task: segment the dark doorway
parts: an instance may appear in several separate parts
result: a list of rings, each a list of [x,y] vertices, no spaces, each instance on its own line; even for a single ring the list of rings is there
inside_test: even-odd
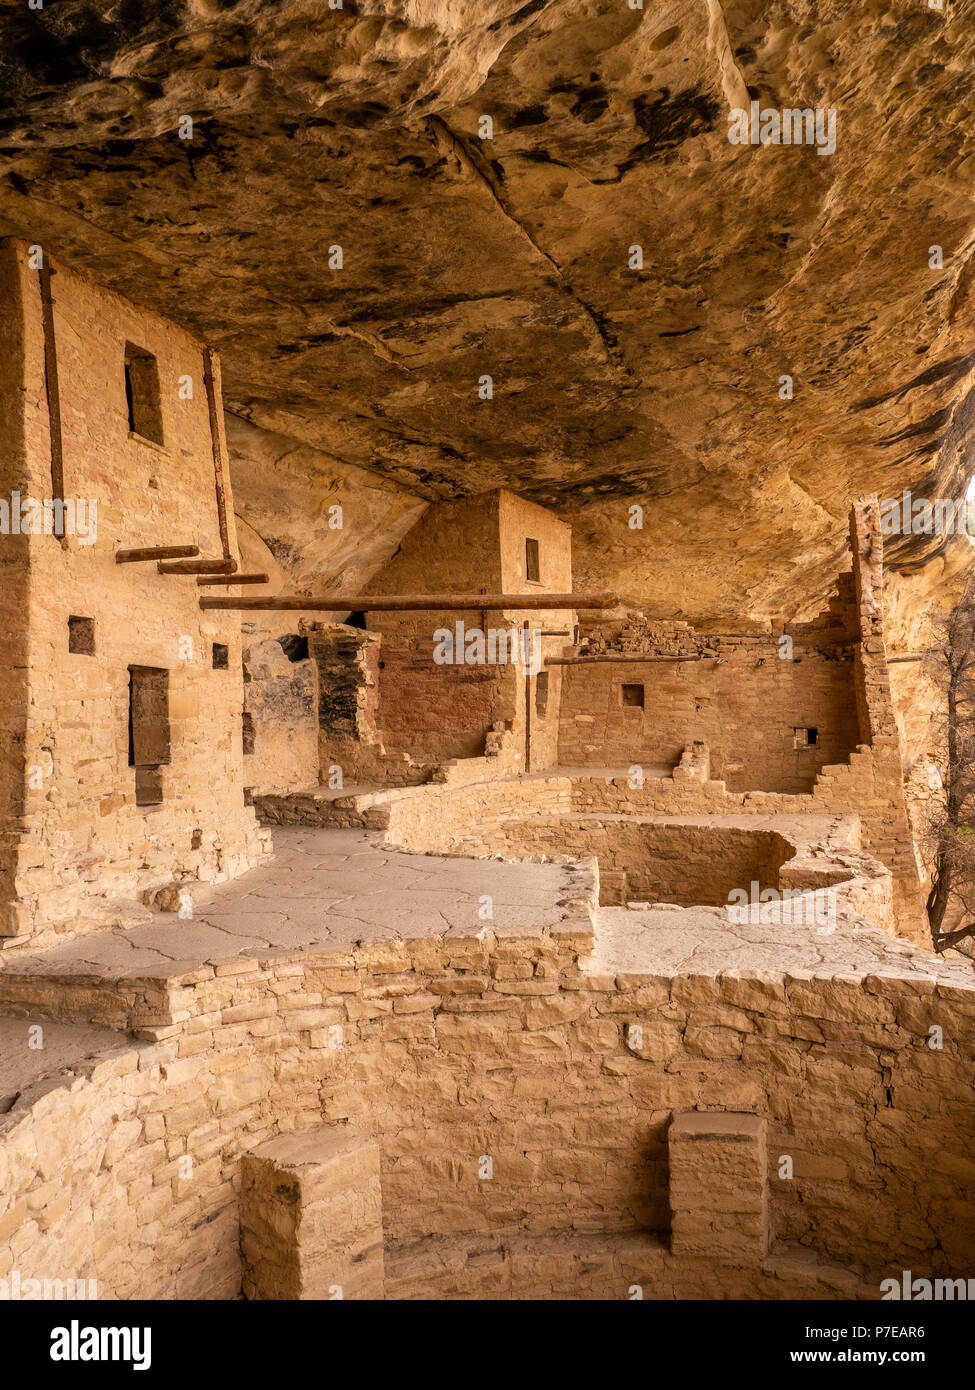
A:
[[[161,446],[164,442],[158,368],[156,359],[152,354],[126,342],[124,364],[125,388],[130,432]]]
[[[163,800],[160,767],[170,762],[171,742],[168,703],[168,671],[160,668],[129,666],[129,765],[135,769],[136,805],[156,805]]]

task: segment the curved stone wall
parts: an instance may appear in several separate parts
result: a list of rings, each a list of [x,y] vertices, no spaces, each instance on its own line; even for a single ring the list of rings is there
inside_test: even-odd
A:
[[[568,1273],[601,1241],[631,1252],[580,1283],[576,1296],[614,1296],[616,1277],[646,1282],[645,1297],[736,1295],[783,1296],[789,1291],[850,1292],[854,1272],[868,1291],[891,1270],[966,1276],[975,1253],[975,1204],[965,1186],[972,1170],[975,992],[966,973],[866,928],[832,937],[830,974],[797,966],[773,969],[747,929],[715,945],[713,912],[693,938],[692,912],[672,935],[698,962],[665,966],[666,915],[602,911],[597,945],[582,931],[377,943],[340,954],[296,954],[198,967],[155,981],[154,1015],[117,994],[117,1021],[145,1034],[78,1075],[24,1094],[0,1121],[0,1277],[94,1277],[103,1297],[231,1297],[239,1291],[237,1188],[241,1154],[277,1132],[329,1120],[375,1136],[381,1144],[385,1235],[392,1296],[492,1296],[492,1260],[481,1255],[503,1243],[506,1288],[535,1280],[534,1296],[571,1296]],[[764,1117],[768,1127],[767,1195],[773,1245],[769,1261],[695,1259],[666,1255],[669,1218],[667,1132],[675,1111],[739,1111]],[[797,1250],[827,1261],[825,1275],[794,1263]],[[478,1177],[484,1156],[492,1158],[492,1178]],[[780,1177],[783,1156],[791,1159],[792,1177]]]
[[[728,904],[732,890],[750,891],[750,885],[779,889],[779,869],[797,850],[782,834],[764,824],[696,824],[637,816],[571,816],[539,817],[507,823],[496,843],[500,851],[533,857],[566,855],[582,859],[595,856],[599,864],[600,904],[621,905],[628,901],[663,902],[684,906]]]
[[[23,1095],[10,1113],[0,1118],[0,1209],[0,1279],[58,1279],[95,1280],[99,1298],[197,1299],[237,1297],[240,1289],[236,1179],[241,1151],[283,1127],[312,1123],[317,1117],[317,1100],[276,1081],[274,1054],[259,1052],[251,1042],[234,1047],[229,1036],[220,1052],[177,1059],[178,1045],[120,1042],[118,1047],[54,1085],[44,1082]]]

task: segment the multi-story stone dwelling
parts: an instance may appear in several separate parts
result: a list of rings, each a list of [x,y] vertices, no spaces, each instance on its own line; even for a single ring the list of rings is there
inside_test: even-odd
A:
[[[0,698],[4,736],[0,854],[0,934],[19,941],[102,923],[105,898],[132,898],[179,875],[218,881],[237,875],[261,857],[254,812],[243,804],[240,627],[231,616],[201,613],[195,575],[167,572],[198,561],[126,560],[129,550],[175,547],[213,562],[236,560],[237,550],[222,415],[219,361],[201,344],[171,324],[72,273],[39,248],[8,239],[0,248],[0,313],[3,317],[2,422],[0,517],[10,516],[0,543],[5,671]]]

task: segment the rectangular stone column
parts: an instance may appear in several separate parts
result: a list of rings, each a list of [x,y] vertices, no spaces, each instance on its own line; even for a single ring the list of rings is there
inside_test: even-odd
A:
[[[765,1120],[753,1114],[722,1112],[687,1112],[674,1115],[669,1131],[671,1230],[671,1252],[675,1255],[702,1256],[738,1264],[752,1264],[764,1258],[768,1248],[767,1182]]]
[[[243,1158],[240,1209],[244,1297],[253,1300],[383,1299],[384,1258],[378,1145],[339,1126],[327,1125],[270,1139]]]

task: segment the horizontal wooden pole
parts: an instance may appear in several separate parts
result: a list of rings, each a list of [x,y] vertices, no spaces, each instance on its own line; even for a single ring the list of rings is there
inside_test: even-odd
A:
[[[376,612],[397,611],[500,610],[506,609],[537,610],[608,608],[616,606],[620,599],[610,591],[590,594],[530,594],[494,595],[476,594],[446,595],[440,594],[418,595],[332,595],[310,598],[226,598],[204,597],[200,599],[200,608],[219,609],[344,612],[348,611]]]
[[[163,562],[158,565],[158,571],[162,574],[184,575],[199,574],[227,574],[235,572],[237,562],[232,559],[220,559],[218,560],[179,560],[169,563]]]
[[[197,578],[197,585],[201,587],[208,586],[227,586],[237,584],[265,584],[270,582],[269,575],[262,573],[242,574],[236,574]]]
[[[118,564],[147,561],[173,559],[198,556],[200,552],[198,547],[190,545],[175,546],[164,546],[123,549],[116,552],[115,559]]]
[[[660,662],[677,662],[698,661],[706,658],[699,654],[681,655],[629,655],[607,654],[609,655],[585,656],[549,659],[544,662],[545,666],[562,665],[608,663],[641,664]]]

